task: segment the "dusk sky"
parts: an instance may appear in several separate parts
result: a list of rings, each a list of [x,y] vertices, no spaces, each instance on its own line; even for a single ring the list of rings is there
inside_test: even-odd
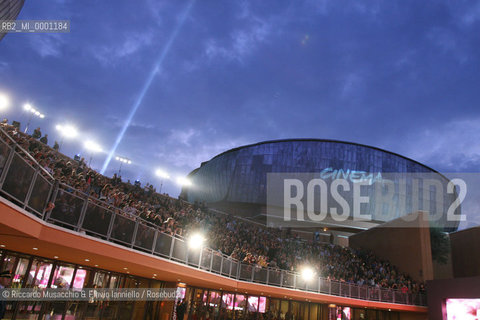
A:
[[[480,1],[339,1],[335,0],[277,1],[157,1],[151,0],[121,1],[26,0],[19,19],[68,19],[71,23],[71,33],[45,34],[8,34],[0,43],[0,91],[10,96],[13,105],[4,114],[10,121],[17,120],[25,124],[29,118],[21,106],[27,101],[46,115],[45,119],[33,119],[31,127],[41,126],[43,133],[48,133],[50,144],[61,139],[55,129],[56,123],[73,123],[81,133],[80,139],[64,141],[61,151],[71,156],[77,153],[89,158],[81,143],[88,138],[96,140],[107,152],[94,156],[93,167],[100,171],[136,101],[141,103],[114,154],[130,158],[133,163],[122,168],[122,176],[127,179],[153,183],[158,189],[162,181],[153,175],[156,168],[162,168],[173,177],[184,176],[203,162],[230,148],[266,140],[289,138],[323,138],[349,141],[375,146],[407,156],[440,171],[478,172],[480,163]],[[163,190],[177,197],[180,189],[174,182],[165,181]],[[111,176],[119,167],[119,162],[112,159],[105,174]],[[150,87],[146,87],[150,75],[154,75]],[[138,99],[146,88],[143,100]]]

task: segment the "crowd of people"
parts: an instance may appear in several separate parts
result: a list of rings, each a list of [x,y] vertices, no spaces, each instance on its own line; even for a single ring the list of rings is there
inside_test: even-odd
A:
[[[45,175],[51,175],[60,186],[60,190],[54,199],[48,199],[47,209],[53,214],[71,215],[71,222],[73,226],[77,220],[85,197],[100,207],[107,208],[131,220],[141,219],[142,223],[153,226],[168,234],[183,237],[194,231],[202,230],[208,240],[209,247],[231,257],[253,265],[289,270],[298,270],[304,265],[314,266],[318,274],[329,279],[361,285],[366,285],[384,288],[400,289],[405,292],[418,292],[424,291],[423,285],[412,280],[409,276],[398,271],[396,267],[369,252],[320,242],[313,239],[308,241],[278,228],[271,228],[228,215],[217,213],[200,204],[192,204],[157,192],[152,185],[147,184],[142,188],[139,183],[122,182],[121,177],[115,175],[111,178],[102,175],[88,166],[83,158],[73,160],[39,140],[38,132],[33,136],[22,133],[19,128],[2,121],[1,139],[12,146],[14,142],[28,153],[24,158],[33,163],[37,162],[45,171]],[[5,164],[5,155],[0,155],[0,171]],[[127,234],[132,231],[127,228],[123,232]],[[22,149],[16,151],[22,154]]]

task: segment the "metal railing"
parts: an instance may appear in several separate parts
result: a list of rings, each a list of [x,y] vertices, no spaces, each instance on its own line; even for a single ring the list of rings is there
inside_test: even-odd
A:
[[[10,144],[0,138],[0,193],[8,200],[48,222],[85,234],[93,236],[197,268],[234,279],[273,286],[366,300],[413,305],[425,305],[426,301],[424,294],[418,293],[404,293],[398,290],[364,286],[317,277],[309,282],[305,281],[299,273],[272,268],[265,268],[241,262],[212,249],[205,247],[199,250],[190,250],[185,239],[164,233],[155,225],[136,216],[129,215],[119,209],[110,207],[104,202],[94,199],[70,186],[59,183],[24,150],[19,147],[1,128],[6,139],[11,139]],[[48,205],[51,201],[56,205],[52,210],[48,210]],[[29,155],[24,158],[23,153]]]

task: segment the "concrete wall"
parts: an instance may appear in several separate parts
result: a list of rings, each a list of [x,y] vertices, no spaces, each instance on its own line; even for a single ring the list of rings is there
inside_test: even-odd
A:
[[[451,249],[453,269],[454,277],[467,277],[480,276],[480,227],[476,227],[456,232],[450,234]]]
[[[434,275],[434,279],[449,279],[453,278],[453,269],[451,252],[450,251],[447,258],[447,262],[444,264],[437,262],[434,259],[433,261]]]
[[[421,212],[417,212],[408,215],[408,222],[401,218],[392,221],[371,229],[359,233],[350,237],[349,242],[350,246],[354,248],[361,248],[371,250],[377,256],[390,261],[393,265],[397,266],[400,271],[408,274],[414,279],[418,281],[432,280],[434,275],[431,251],[429,223],[425,217],[427,213]]]
[[[466,278],[452,279],[428,281],[427,284],[427,295],[429,320],[447,320],[446,313],[445,302],[447,298],[476,299],[480,299],[480,277],[475,277],[473,278]]]

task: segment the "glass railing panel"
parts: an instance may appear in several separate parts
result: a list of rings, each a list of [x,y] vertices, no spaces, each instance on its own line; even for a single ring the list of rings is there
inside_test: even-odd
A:
[[[174,242],[173,252],[172,255],[172,259],[174,259],[184,262],[186,261],[187,249],[187,245],[185,241],[181,239],[177,238],[176,238]]]
[[[236,278],[237,276],[237,274],[239,266],[239,262],[236,260],[232,260],[231,262],[232,266],[231,271],[231,277]]]
[[[44,208],[46,208],[52,185],[47,179],[40,174],[38,174],[35,181],[28,203],[28,207],[32,209],[42,216]]]
[[[80,217],[82,209],[86,200],[83,196],[83,198],[65,189],[58,189],[57,196],[55,202],[55,208],[51,211],[49,219],[60,225],[66,226],[71,229],[76,228],[79,222]]]
[[[330,292],[330,280],[328,280],[324,278],[321,278],[319,279],[320,283],[320,292],[323,293],[329,294]]]
[[[310,291],[318,292],[319,284],[319,278],[318,276],[314,276],[308,283],[307,290]]]
[[[282,286],[290,288],[293,288],[294,286],[294,282],[295,274],[294,274],[290,272],[284,271],[283,276],[283,284]]]
[[[240,280],[251,281],[252,273],[252,265],[241,263],[240,266],[240,273],[239,278]]]
[[[221,254],[217,251],[214,251],[213,253],[212,270],[214,272],[219,273],[221,272],[222,258],[223,258]]]
[[[394,291],[391,289],[382,289],[381,292],[381,301],[387,302],[391,302],[393,301],[393,297]]]
[[[13,157],[12,161],[7,173],[2,189],[5,192],[21,203],[25,201],[35,170],[19,155],[16,153]]]
[[[134,245],[137,247],[149,250],[149,251],[152,250],[155,233],[155,229],[146,225],[142,223],[141,222],[138,226]]]
[[[188,262],[188,264],[193,266],[197,266],[199,265],[200,253],[201,252],[200,248],[192,249],[194,248],[187,248]]]
[[[254,281],[257,282],[262,283],[266,283],[267,279],[267,270],[266,268],[256,267],[254,269]]]
[[[368,299],[368,287],[366,286],[359,286],[358,290],[359,294],[359,298],[364,300]]]
[[[406,293],[402,293],[401,291],[397,290],[396,289],[393,293],[393,302],[402,304],[406,304]]]
[[[112,212],[104,208],[89,202],[86,211],[84,219],[82,225],[82,229],[86,231],[88,235],[90,233],[98,236],[105,237],[107,236],[108,230],[112,216]]]
[[[111,235],[111,238],[122,242],[126,244],[131,244],[133,235],[135,228],[135,221],[128,217],[125,217],[121,215],[117,214],[115,218]]]
[[[223,261],[222,269],[221,274],[226,275],[228,276],[230,272],[231,262],[231,260],[227,258],[224,258]]]
[[[211,261],[212,257],[212,253],[211,249],[207,248],[204,248],[202,253],[201,266],[202,269],[209,270],[210,268]]]
[[[163,256],[168,257],[170,253],[172,242],[172,237],[164,233],[158,232],[155,248],[154,252]]]
[[[368,290],[368,300],[373,300],[378,301],[380,297],[380,289],[375,287],[369,287]]]
[[[333,295],[340,295],[340,293],[341,287],[339,282],[335,281],[332,280],[330,284],[331,286],[331,292],[329,292]]]
[[[2,174],[6,164],[6,162],[11,151],[11,147],[6,143],[2,140],[0,140],[0,176]]]
[[[358,286],[354,284],[349,285],[351,286],[350,297],[355,298],[359,298],[359,286]]]
[[[350,294],[350,287],[349,283],[344,282],[340,282],[340,295],[343,296],[349,296]]]
[[[410,298],[409,302],[414,304],[417,305],[425,305],[426,301],[426,299],[424,295],[417,293],[415,293],[411,295],[411,300]]]
[[[301,290],[306,290],[307,285],[307,281],[304,280],[300,274],[296,274],[295,277],[296,277],[295,284],[295,288]]]
[[[277,269],[270,269],[269,272],[268,284],[270,284],[276,286],[280,286],[281,282],[281,271]]]

